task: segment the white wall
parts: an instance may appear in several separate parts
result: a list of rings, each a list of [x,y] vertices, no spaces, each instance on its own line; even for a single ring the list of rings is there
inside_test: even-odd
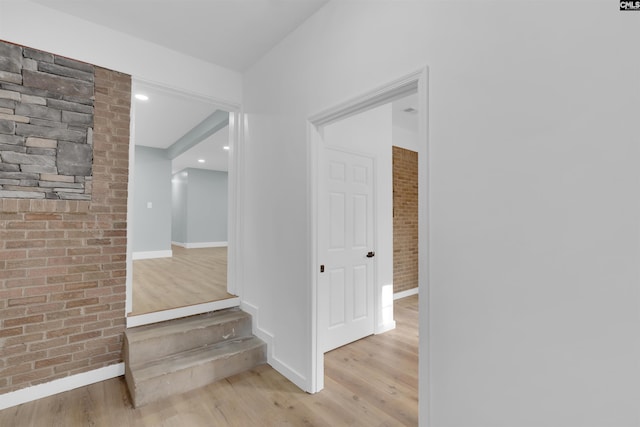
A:
[[[233,103],[239,103],[242,95],[242,84],[240,74],[236,72],[156,45],[71,16],[26,0],[0,0],[0,39],[53,53],[132,75],[139,79]]]
[[[392,131],[393,145],[407,150],[415,151],[419,151],[419,136],[418,131],[412,131],[402,127],[394,125]]]
[[[228,173],[224,171],[218,171],[190,168],[186,170],[188,174],[187,197],[187,239],[184,243],[217,243],[222,244],[227,242],[228,223],[227,219],[228,205]]]
[[[165,150],[141,146],[135,146],[135,173],[134,192],[138,195],[133,204],[133,213],[132,238],[134,257],[136,252],[149,252],[148,256],[152,256],[154,251],[158,255],[166,256],[171,250],[172,217],[171,162],[166,156]]]
[[[640,393],[639,268],[640,206],[638,202],[640,151],[638,121],[640,110],[640,55],[635,54],[640,36],[640,13],[619,12],[615,1],[592,2],[462,2],[330,2],[244,75],[244,105],[247,116],[244,285],[245,296],[260,309],[258,322],[273,334],[277,359],[296,372],[285,373],[308,381],[311,374],[309,240],[306,119],[311,115],[426,65],[430,67],[429,100],[429,288],[430,307],[421,299],[421,420],[435,426],[638,426]]]
[[[227,246],[228,238],[228,172],[191,168],[187,168],[173,175],[172,184],[172,199],[173,213],[172,222],[173,226],[172,241],[186,247],[200,247]]]
[[[172,206],[172,221],[171,238],[172,242],[183,244],[188,241],[187,234],[187,224],[188,188],[188,174],[184,170],[173,175],[171,182],[172,182],[172,190],[171,194]]]

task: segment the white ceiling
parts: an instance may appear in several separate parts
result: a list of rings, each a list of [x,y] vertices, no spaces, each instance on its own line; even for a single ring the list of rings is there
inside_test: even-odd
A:
[[[77,17],[236,71],[243,72],[329,0],[31,0],[37,3]],[[214,106],[203,100],[161,88],[136,82],[135,91],[149,96],[149,100],[144,102],[133,99],[134,107],[135,144],[163,149],[168,147],[216,110]],[[189,167],[216,170],[227,170],[228,151],[222,149],[222,145],[228,145],[228,129],[223,129],[172,161],[173,172]],[[198,163],[197,159],[204,159],[206,163]]]
[[[100,25],[134,36],[206,61],[242,72],[257,61],[287,35],[325,4],[329,0],[31,0],[37,3]],[[135,92],[149,95],[149,101],[133,100],[135,109],[134,121],[136,145],[166,149],[216,110],[215,106],[202,99],[154,86],[135,82]],[[230,142],[227,127],[172,161],[173,173],[189,167],[216,170],[227,170],[228,151],[221,149]],[[415,106],[417,99],[411,97],[393,102],[394,124],[417,131],[417,115],[401,112],[408,106]],[[199,163],[197,159],[204,159],[206,163]]]
[[[135,81],[134,94],[142,94],[147,96],[149,100],[143,101],[133,98],[134,106],[134,138],[135,144],[165,150],[218,109],[216,106],[204,99],[185,94],[177,91]],[[173,173],[186,168],[195,168],[228,171],[228,151],[221,148],[229,144],[228,126],[207,138],[191,149],[172,160],[172,169]],[[203,158],[204,163],[197,162]]]
[[[419,125],[417,112],[418,108],[418,98],[417,94],[413,94],[392,102],[392,115],[393,125],[401,127],[417,134]],[[416,112],[410,112],[404,111],[409,108],[413,108]]]
[[[229,145],[229,128],[227,126],[209,137],[202,142],[186,152],[176,157],[172,162],[172,173],[176,173],[187,168],[194,168],[224,171],[228,171],[228,151],[222,147]],[[199,158],[206,161],[203,163],[198,163]]]
[[[138,38],[146,40],[209,62],[243,72],[327,2],[329,0],[32,0],[35,2],[57,10]]]
[[[134,94],[144,94],[150,98],[146,101],[141,101],[134,98],[135,136],[135,144],[150,147],[166,149],[184,135],[191,129],[200,123],[217,109],[214,105],[204,100],[189,96],[180,92],[138,82],[134,82]]]

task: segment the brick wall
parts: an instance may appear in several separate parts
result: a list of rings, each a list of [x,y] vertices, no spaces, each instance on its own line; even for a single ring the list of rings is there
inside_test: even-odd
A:
[[[0,394],[113,364],[121,361],[122,335],[125,325],[126,237],[126,224],[131,76],[95,67],[95,92],[93,170],[91,201],[31,199],[0,199]]]
[[[393,219],[394,273],[393,277],[394,293],[408,290],[418,286],[418,154],[419,153],[393,146],[393,208],[394,212]]]

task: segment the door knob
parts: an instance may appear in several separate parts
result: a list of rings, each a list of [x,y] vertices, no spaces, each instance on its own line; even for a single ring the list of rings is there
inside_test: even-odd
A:
[[[369,252],[368,252],[366,256],[367,258],[371,258],[375,256],[375,252],[371,251]]]

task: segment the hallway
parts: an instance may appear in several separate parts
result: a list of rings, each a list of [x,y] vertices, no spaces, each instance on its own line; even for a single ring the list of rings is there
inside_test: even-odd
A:
[[[303,392],[266,364],[253,370],[188,393],[135,409],[131,405],[123,376],[0,411],[0,426],[41,427],[55,426],[78,427],[90,425],[98,427],[116,426],[169,427],[310,425],[315,426],[418,426],[418,296],[412,296],[395,301],[396,329],[380,335],[371,336],[325,354],[325,390],[313,395]]]

